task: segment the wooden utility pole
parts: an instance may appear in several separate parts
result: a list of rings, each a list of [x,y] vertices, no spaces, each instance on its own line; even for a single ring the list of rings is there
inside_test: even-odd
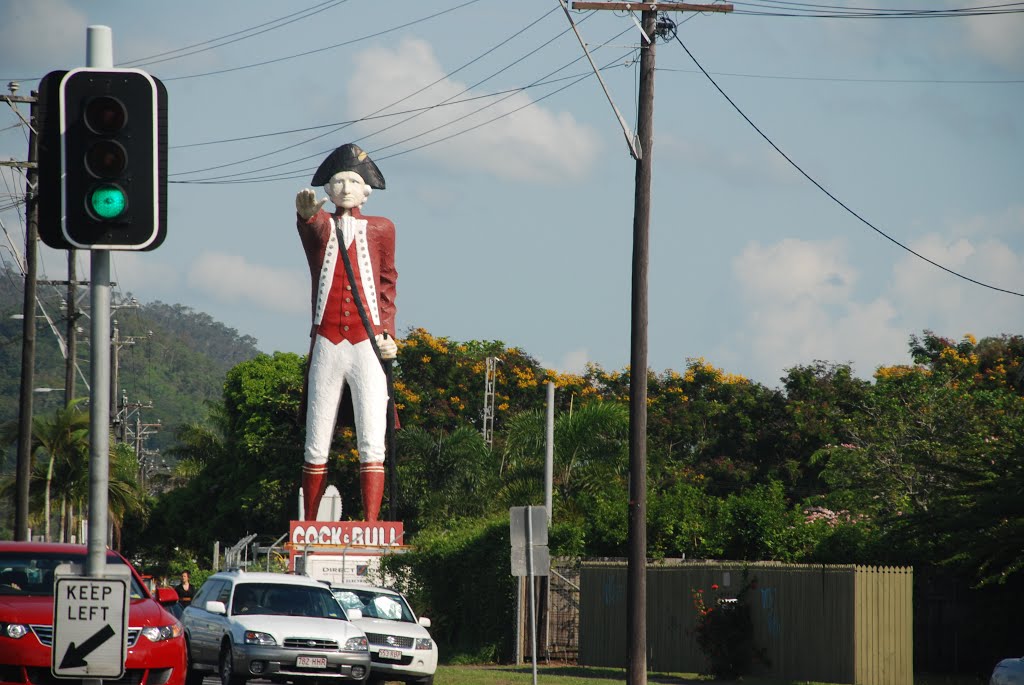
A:
[[[647,515],[647,453],[648,287],[649,240],[653,142],[654,87],[657,17],[659,11],[693,11],[732,12],[732,5],[702,5],[672,2],[642,3],[576,1],[572,4],[574,9],[642,11],[641,27],[645,38],[641,45],[637,132],[640,155],[636,160],[632,267],[630,384],[629,468],[627,599],[627,682],[631,685],[647,685],[646,585],[647,537],[646,525]]]
[[[16,478],[15,540],[28,541],[29,489],[31,473],[31,456],[36,330],[36,297],[38,230],[38,196],[36,190],[38,174],[35,167],[38,156],[38,124],[30,127],[28,168],[26,175],[26,237],[25,274],[23,292],[23,331]],[[31,119],[33,123],[37,122],[36,98],[33,93]]]

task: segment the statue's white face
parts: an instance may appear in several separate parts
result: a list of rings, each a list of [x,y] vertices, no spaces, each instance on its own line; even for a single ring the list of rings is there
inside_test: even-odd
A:
[[[361,206],[369,196],[370,188],[358,173],[351,171],[342,171],[332,176],[324,187],[326,193],[338,208],[351,209]]]

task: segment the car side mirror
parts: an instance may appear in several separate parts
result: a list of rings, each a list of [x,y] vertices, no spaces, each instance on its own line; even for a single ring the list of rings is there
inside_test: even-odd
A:
[[[221,615],[226,615],[226,607],[224,602],[218,601],[212,600],[214,601],[208,601],[205,606],[205,610],[208,612]]]
[[[428,629],[431,625],[431,620],[427,617],[419,617],[418,624]]]
[[[179,595],[175,589],[168,587],[161,587],[156,589],[155,593],[157,601],[161,604],[171,604],[177,602],[179,599]]]
[[[351,609],[346,609],[346,613],[350,621],[361,619],[363,615],[362,611],[358,609],[353,608]]]

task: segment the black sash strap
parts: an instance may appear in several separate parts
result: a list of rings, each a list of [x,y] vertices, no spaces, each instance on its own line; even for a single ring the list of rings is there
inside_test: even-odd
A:
[[[338,221],[335,225],[336,236],[339,242],[339,249],[341,253],[345,269],[349,282],[352,286],[353,297],[359,314],[377,358],[383,365],[384,361],[375,338],[375,333],[368,316],[360,295],[361,281],[356,280],[349,256],[343,233]]]

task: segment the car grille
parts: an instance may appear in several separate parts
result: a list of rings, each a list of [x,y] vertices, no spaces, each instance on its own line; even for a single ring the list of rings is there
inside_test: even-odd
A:
[[[69,680],[55,678],[49,668],[29,667],[25,669],[27,674],[29,683],[33,685],[68,685]],[[146,669],[126,669],[124,676],[116,680],[112,679],[103,681],[105,685],[139,685],[143,680],[146,673]]]
[[[291,649],[328,650],[337,651],[339,648],[337,641],[317,638],[290,637],[284,639],[284,647]]]
[[[53,629],[52,625],[30,625],[32,631],[36,636],[41,644],[48,647],[52,647],[53,635]],[[128,648],[134,647],[139,637],[141,630],[140,628],[129,628],[128,633]]]
[[[413,647],[414,639],[410,637],[373,633],[366,633],[367,639],[370,644],[379,646],[388,647],[404,648],[408,649]]]

